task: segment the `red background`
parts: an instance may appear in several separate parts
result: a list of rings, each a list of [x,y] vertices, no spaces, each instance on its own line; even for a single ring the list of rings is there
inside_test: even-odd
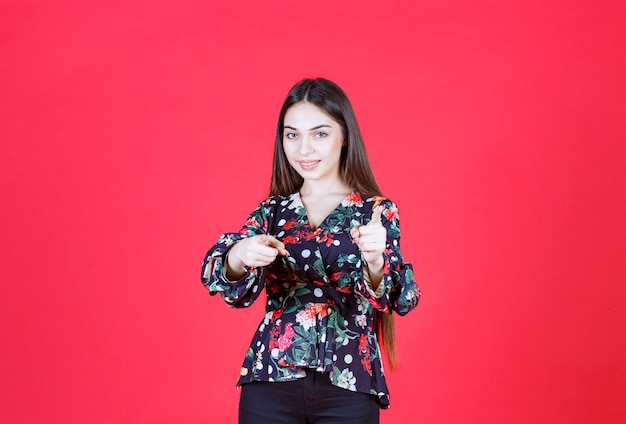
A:
[[[0,420],[12,423],[178,423],[235,422],[238,393],[234,386],[249,339],[262,314],[261,303],[248,310],[232,310],[205,292],[199,281],[200,259],[222,231],[237,230],[268,188],[274,126],[279,108],[290,86],[302,77],[323,76],[337,81],[353,100],[377,178],[386,194],[400,205],[403,222],[403,251],[416,268],[424,299],[416,311],[398,321],[398,340],[403,369],[389,376],[393,408],[382,413],[382,423],[626,423],[626,195],[624,7],[621,1],[318,1],[314,2],[272,1],[210,2],[196,0],[108,2],[3,0],[0,7],[1,269]]]

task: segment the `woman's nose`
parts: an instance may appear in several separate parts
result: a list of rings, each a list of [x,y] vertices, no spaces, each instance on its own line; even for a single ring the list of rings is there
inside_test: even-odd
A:
[[[313,152],[313,147],[312,142],[309,137],[303,137],[301,144],[300,142],[300,147],[299,152],[301,155],[305,155],[309,154]]]

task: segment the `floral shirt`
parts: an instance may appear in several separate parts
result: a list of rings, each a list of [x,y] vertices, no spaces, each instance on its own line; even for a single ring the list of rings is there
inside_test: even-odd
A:
[[[405,315],[417,305],[421,293],[414,280],[412,266],[404,262],[400,250],[400,237],[398,211],[394,203],[380,196],[367,197],[356,191],[344,199],[326,218],[316,230],[311,227],[298,192],[286,197],[273,196],[261,202],[238,233],[224,233],[206,255],[202,268],[202,281],[212,295],[219,293],[230,306],[239,308],[251,305],[264,289],[266,293],[266,313],[253,337],[242,367],[238,385],[253,381],[287,381],[306,376],[305,368],[313,368],[328,374],[332,384],[346,389],[376,395],[381,408],[388,408],[389,401],[379,346],[373,322],[373,309]],[[259,234],[270,234],[283,242],[290,256],[280,256],[267,267],[246,268],[247,274],[238,281],[231,281],[225,277],[224,259],[230,247],[239,240]],[[375,207],[380,204],[385,207],[381,220],[387,231],[387,246],[383,254],[385,261],[383,278],[375,293],[364,278],[367,266],[350,235],[352,226],[367,224]]]

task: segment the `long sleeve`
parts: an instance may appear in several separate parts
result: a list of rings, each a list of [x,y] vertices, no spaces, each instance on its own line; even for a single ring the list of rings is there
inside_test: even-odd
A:
[[[384,273],[376,292],[371,288],[365,278],[357,282],[355,290],[367,299],[374,308],[386,312],[392,310],[403,316],[417,306],[420,296],[420,291],[415,281],[412,265],[404,261],[400,248],[400,221],[397,206],[389,200],[385,200],[380,203],[385,207],[381,221],[387,232],[387,241],[386,248],[383,254],[384,262]],[[368,275],[367,267],[363,259],[363,276]]]
[[[225,261],[227,253],[234,244],[245,238],[260,234],[267,234],[269,221],[272,210],[270,200],[268,199],[263,202],[252,212],[244,225],[238,233],[226,233],[220,236],[216,244],[209,249],[202,263],[201,274],[202,282],[212,296],[219,293],[228,305],[239,308],[250,306],[263,290],[265,282],[265,267],[253,268],[247,268],[246,273],[242,278],[236,281],[229,280],[226,276],[226,270]]]

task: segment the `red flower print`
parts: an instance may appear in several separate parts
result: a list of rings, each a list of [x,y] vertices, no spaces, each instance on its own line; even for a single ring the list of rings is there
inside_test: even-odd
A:
[[[278,347],[278,339],[280,335],[280,326],[275,326],[271,328],[270,332],[269,349],[270,351]]]
[[[373,298],[368,298],[369,303],[371,304],[373,308],[380,310],[383,312],[387,312],[388,310],[388,308],[386,304],[384,308],[381,308],[381,306],[377,299]]]
[[[288,235],[282,239],[283,244],[288,245],[299,244],[300,242],[299,238],[296,236]]]
[[[280,287],[276,284],[267,284],[267,286],[271,293],[274,294],[278,293],[280,291]]]
[[[298,221],[294,219],[288,221],[283,225],[283,229],[285,230],[288,230],[294,227],[298,224]]]
[[[245,226],[251,227],[255,227],[260,228],[261,226],[256,220],[255,218],[251,218],[246,221]]]
[[[328,314],[328,308],[327,304],[316,303],[315,305],[314,303],[314,308],[318,317],[323,318],[321,317],[326,317]]]
[[[284,310],[285,309],[281,308],[273,311],[271,319],[271,323],[275,321],[282,316]]]
[[[347,206],[351,206],[355,205],[360,206],[362,205],[362,200],[361,196],[359,192],[354,192],[349,195],[344,201],[344,205]]]
[[[361,365],[362,363],[364,369],[370,376],[372,375],[371,362],[371,357],[369,353],[365,356],[366,357],[361,358]]]
[[[370,348],[367,335],[361,333],[359,341],[359,353],[361,357],[361,363],[365,371],[370,375],[372,375],[371,364],[371,359]]]
[[[295,365],[286,363],[284,357],[283,357],[278,360],[278,365],[284,368],[290,369],[294,369],[296,368]]]
[[[392,221],[396,220],[398,215],[397,212],[398,211],[394,208],[386,208],[384,212],[383,212],[388,221]]]
[[[315,233],[311,231],[299,231],[296,233],[296,237],[301,238],[307,241],[309,241],[316,237]]]
[[[278,338],[278,348],[279,352],[283,352],[290,347],[294,335],[294,331],[292,327],[294,323],[288,323],[283,334]]]
[[[359,340],[359,346],[358,348],[360,353],[366,353],[369,347],[368,342],[368,338],[365,334],[361,334]]]
[[[325,242],[328,247],[333,243],[333,234],[328,232],[327,232],[322,235],[322,236],[317,238],[317,243],[323,243]]]
[[[316,309],[314,304],[311,304],[307,306],[305,310],[305,313],[309,320],[310,320],[314,321],[316,317]]]
[[[331,274],[329,278],[331,283],[336,283],[340,279],[343,274],[342,272],[335,272]]]
[[[316,323],[316,315],[314,307],[310,304],[306,309],[302,310],[296,314],[296,320],[302,327],[305,331],[309,331],[309,329],[313,327]]]

